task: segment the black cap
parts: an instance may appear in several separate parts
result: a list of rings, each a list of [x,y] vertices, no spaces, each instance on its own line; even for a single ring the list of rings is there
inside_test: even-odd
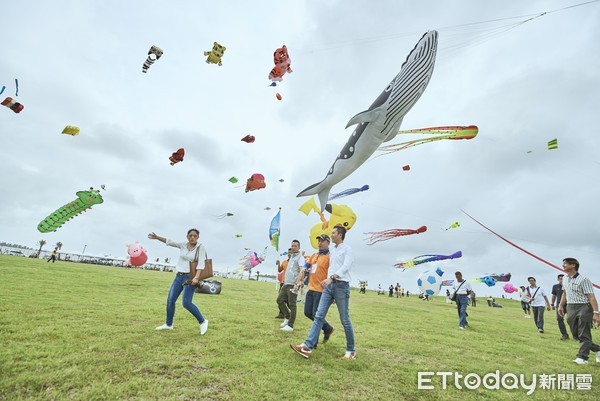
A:
[[[322,234],[318,236],[317,235],[316,239],[321,240],[327,240],[325,241],[331,242],[329,236],[325,234]]]

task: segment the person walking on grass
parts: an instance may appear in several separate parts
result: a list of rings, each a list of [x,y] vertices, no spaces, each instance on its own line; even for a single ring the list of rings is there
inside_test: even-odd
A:
[[[290,344],[291,348],[301,356],[308,359],[311,355],[323,326],[325,322],[325,318],[331,305],[335,301],[345,333],[346,341],[346,351],[341,360],[356,360],[356,352],[354,338],[354,332],[349,313],[350,284],[351,279],[350,274],[354,259],[351,247],[344,243],[346,230],[343,226],[337,225],[332,230],[331,238],[334,246],[330,247],[330,264],[327,278],[319,283],[324,288],[312,327],[305,342],[299,345]]]
[[[525,286],[520,286],[520,290],[519,293],[521,297],[521,306],[524,312],[524,317],[527,318],[531,318],[531,314],[529,296],[527,295],[526,288]]]
[[[285,332],[293,332],[293,327],[295,322],[297,310],[297,302],[298,290],[301,284],[300,278],[300,272],[306,262],[300,251],[300,242],[297,240],[293,240],[291,246],[290,258],[286,270],[284,277],[284,284],[279,293],[277,299],[277,304],[281,313],[283,313],[285,318],[283,322],[280,326],[280,329]]]
[[[559,314],[559,305],[562,298],[563,290],[563,280],[564,274],[560,274],[557,276],[558,284],[555,284],[552,289],[552,298],[551,307],[556,310],[556,316],[559,329],[562,335],[561,339],[562,341],[569,340],[569,336],[565,326],[564,317]],[[563,310],[563,316],[566,312],[566,305],[564,305]]]
[[[453,293],[455,296],[455,301],[457,306],[457,310],[459,318],[459,328],[464,329],[468,326],[467,317],[467,308],[469,301],[469,297],[472,290],[471,284],[464,279],[461,272],[457,271],[455,274],[456,279],[453,284]]]
[[[194,228],[187,231],[187,242],[175,242],[164,237],[159,236],[153,232],[149,233],[147,238],[158,240],[169,246],[177,248],[181,251],[176,267],[176,274],[173,281],[167,298],[166,315],[166,322],[163,326],[156,327],[156,330],[172,330],[177,300],[183,291],[183,298],[182,303],[184,308],[190,312],[197,320],[200,326],[200,334],[204,335],[208,328],[208,320],[204,318],[198,307],[193,302],[193,296],[195,291],[195,287],[199,282],[199,275],[202,269],[197,269],[197,275],[190,280],[190,262],[197,262],[202,256],[206,255],[206,251],[203,245],[198,242],[199,236],[199,231]]]
[[[591,327],[593,323],[600,326],[600,318],[598,304],[597,300],[594,294],[592,283],[588,278],[584,277],[579,274],[579,262],[573,258],[565,258],[563,261],[563,269],[567,272],[568,278],[559,304],[558,313],[564,317],[564,310],[563,308],[566,304],[567,316],[567,322],[569,325],[573,336],[579,338],[580,346],[577,356],[574,362],[578,364],[588,364],[589,352],[596,352],[596,362],[600,364],[600,345],[596,344],[592,341]]]
[[[308,260],[304,267],[303,273],[305,276],[308,272],[308,291],[306,294],[304,309],[304,313],[306,317],[313,321],[319,306],[320,300],[322,296],[323,288],[320,283],[327,278],[328,271],[330,263],[330,254],[329,249],[330,241],[330,237],[324,233],[317,237],[318,243],[318,252],[312,255]],[[324,321],[322,328],[324,334],[323,343],[328,341],[335,328],[326,321]],[[316,342],[314,348],[318,347]]]
[[[279,282],[278,297],[284,285],[284,279],[288,263],[291,256],[290,251],[291,253],[291,248],[288,248],[287,255],[287,259],[282,262],[281,263],[278,259],[276,262],[276,266],[278,267],[278,280]],[[274,317],[277,319],[284,319],[285,317],[283,313],[280,309],[279,311],[279,305],[278,307],[279,313]]]
[[[530,301],[531,307],[533,310],[534,321],[539,333],[544,333],[544,312],[546,307],[548,311],[552,309],[551,308],[549,301],[543,289],[536,285],[536,279],[533,277],[528,277],[529,286],[526,289],[526,291]]]
[[[52,261],[52,263],[55,263],[56,258],[57,254],[57,248],[54,248],[54,249],[50,257],[47,261],[48,262]]]

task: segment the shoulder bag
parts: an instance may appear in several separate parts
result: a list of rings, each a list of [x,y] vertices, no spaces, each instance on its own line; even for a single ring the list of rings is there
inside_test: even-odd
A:
[[[451,297],[450,300],[455,302],[456,301],[457,293],[460,288],[466,281],[465,279],[454,292]]]
[[[190,280],[196,277],[200,280],[205,280],[209,278],[213,277],[213,270],[212,259],[208,258],[205,251],[205,261],[204,268],[200,270],[200,272],[197,271],[198,262],[199,258],[199,250],[200,246],[197,246],[196,253],[193,261],[190,261]]]

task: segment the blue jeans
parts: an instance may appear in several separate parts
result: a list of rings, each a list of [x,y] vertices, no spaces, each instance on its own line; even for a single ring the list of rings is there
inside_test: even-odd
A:
[[[466,318],[467,314],[466,310],[468,305],[469,300],[469,296],[465,294],[466,295],[457,295],[456,302],[459,319],[459,325],[460,327],[464,327],[468,326],[468,323]]]
[[[184,308],[188,310],[198,321],[199,323],[203,323],[205,319],[202,315],[199,309],[193,302],[193,296],[195,291],[195,287],[191,285],[182,285],[185,281],[189,280],[189,273],[182,274],[177,273],[172,283],[167,299],[166,314],[167,314],[166,323],[168,326],[172,326],[176,307],[176,302],[183,290],[183,298],[182,303]]]
[[[350,288],[348,282],[340,281],[334,281],[324,288],[317,311],[314,317],[314,321],[305,344],[308,349],[312,350],[317,343],[320,332],[325,323],[325,318],[329,309],[335,299],[341,322],[344,328],[347,345],[346,346],[346,351],[355,352],[354,333],[351,321],[349,315],[349,308]]]
[[[312,290],[308,290],[305,297],[304,313],[306,317],[313,321],[319,306],[322,293],[317,291]],[[325,319],[323,324],[322,329],[324,333],[330,332],[333,328]],[[318,337],[317,340],[318,343]]]

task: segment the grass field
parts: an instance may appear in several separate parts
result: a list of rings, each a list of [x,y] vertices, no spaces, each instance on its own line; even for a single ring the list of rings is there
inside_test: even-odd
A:
[[[319,345],[309,361],[299,357],[289,347],[289,343],[301,343],[308,333],[311,322],[303,316],[301,303],[294,333],[280,332],[275,301],[277,291],[273,283],[222,279],[224,289],[220,295],[196,294],[194,300],[211,323],[207,334],[199,337],[197,321],[178,303],[173,331],[154,331],[155,327],[164,323],[166,297],[172,278],[172,273],[38,260],[0,255],[0,400],[355,400],[600,400],[600,364],[577,366],[573,362],[578,346],[575,341],[561,342],[553,311],[546,313],[546,334],[538,334],[531,319],[524,319],[517,301],[502,300],[503,308],[489,308],[482,299],[477,308],[469,308],[470,329],[459,331],[456,309],[441,298],[426,303],[415,297],[398,299],[369,292],[364,296],[355,289],[351,296],[350,312],[355,330],[358,360],[348,362],[339,360],[345,350],[345,340],[335,305],[327,318],[336,329],[329,343]],[[418,371],[472,373],[482,377],[489,373],[523,375],[528,386],[537,374],[533,395],[526,396],[527,389],[517,385],[515,389],[456,389],[454,375],[449,377],[446,390],[442,388],[442,376],[431,377],[432,390],[418,389]],[[590,377],[593,381],[590,390],[558,389]],[[555,375],[549,390],[541,387],[542,374]],[[471,376],[472,387],[476,386],[477,377]],[[600,340],[600,332],[593,330],[596,340]]]

